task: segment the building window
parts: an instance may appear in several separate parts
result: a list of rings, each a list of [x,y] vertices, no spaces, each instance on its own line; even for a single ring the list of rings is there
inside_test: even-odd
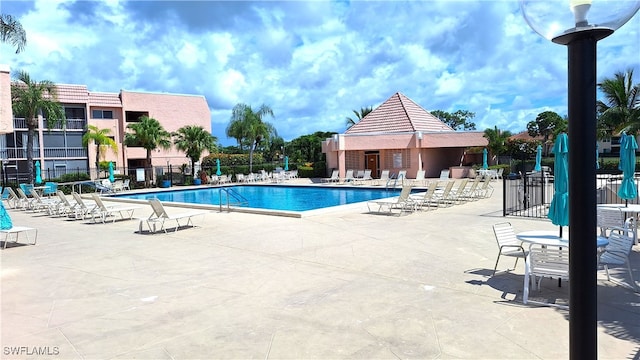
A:
[[[109,110],[92,110],[92,118],[95,119],[113,119],[113,111]]]
[[[66,119],[80,119],[85,120],[85,109],[81,107],[72,107],[64,106],[65,114]]]

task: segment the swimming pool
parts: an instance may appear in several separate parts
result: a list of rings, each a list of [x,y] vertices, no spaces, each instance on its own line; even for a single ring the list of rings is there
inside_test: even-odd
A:
[[[231,189],[247,201],[243,204],[234,204],[234,206],[272,210],[293,211],[306,211],[390,197],[398,195],[399,191],[395,190],[349,187],[297,186],[279,185],[238,185],[229,187],[163,191],[147,193],[119,195],[115,197],[128,199],[145,200],[157,197],[160,201],[210,205],[219,206],[221,199],[223,206],[227,205],[227,192],[221,189]],[[238,199],[230,199],[231,204],[235,203]]]

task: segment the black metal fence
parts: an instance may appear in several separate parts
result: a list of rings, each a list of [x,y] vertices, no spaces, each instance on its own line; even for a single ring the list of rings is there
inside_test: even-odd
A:
[[[541,218],[546,218],[554,192],[554,183],[553,178],[550,174],[544,173],[535,173],[517,177],[505,177],[503,184],[503,216],[515,216]],[[622,203],[636,204],[640,203],[638,197],[630,200],[622,200],[617,194],[622,182],[622,175],[599,174],[597,178],[595,191],[598,204],[609,203]],[[640,177],[636,176],[634,179],[637,188],[640,188]]]

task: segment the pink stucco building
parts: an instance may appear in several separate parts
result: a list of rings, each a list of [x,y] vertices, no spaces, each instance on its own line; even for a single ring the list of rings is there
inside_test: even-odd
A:
[[[127,147],[123,145],[124,137],[128,124],[138,121],[140,116],[146,115],[159,121],[164,128],[171,133],[186,125],[202,126],[206,131],[211,132],[210,110],[205,97],[198,95],[190,95],[138,92],[122,90],[118,93],[110,93],[89,91],[86,85],[56,84],[58,99],[65,111],[66,127],[57,126],[48,131],[46,121],[42,116],[38,119],[39,125],[34,141],[34,160],[42,163],[43,177],[49,176],[54,177],[73,171],[90,172],[93,178],[98,177],[95,168],[96,145],[82,146],[82,137],[87,130],[87,125],[94,125],[100,129],[110,129],[109,135],[115,140],[118,147],[117,154],[110,150],[101,151],[101,161],[113,161],[119,171],[125,169],[130,172],[145,166],[146,150],[138,147]],[[5,103],[6,88],[10,89],[10,77],[0,70],[1,99],[0,124],[6,129],[4,122],[9,122],[13,129],[0,136],[0,157],[8,166],[8,176],[26,174],[26,145],[27,129],[25,120],[20,118],[12,118],[8,121],[7,108],[11,105]],[[191,163],[185,154],[173,148],[169,150],[156,149],[152,154],[152,165],[155,167],[178,166]]]
[[[423,108],[401,93],[396,93],[357,123],[342,134],[337,134],[323,142],[322,150],[326,155],[328,169],[339,169],[340,176],[344,177],[347,169],[371,169],[374,177],[378,177],[382,170],[389,170],[393,173],[406,169],[408,178],[414,178],[419,170],[425,170],[426,177],[438,177],[442,169],[451,169],[453,176],[457,177],[466,175],[460,165],[465,163],[465,150],[470,147],[485,146],[489,144],[480,131],[455,131]]]

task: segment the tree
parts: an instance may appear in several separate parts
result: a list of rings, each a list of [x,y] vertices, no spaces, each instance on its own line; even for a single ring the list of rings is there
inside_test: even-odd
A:
[[[347,128],[349,128],[359,122],[360,120],[373,111],[373,108],[371,106],[367,107],[361,108],[359,112],[356,110],[352,110],[355,115],[356,115],[356,119],[350,118],[352,117],[347,117],[346,120]]]
[[[539,114],[534,121],[530,121],[527,125],[528,134],[533,137],[542,136],[545,150],[545,153],[548,153],[549,138],[553,138],[559,133],[567,131],[567,120],[562,118],[560,115],[552,111],[546,111]]]
[[[492,157],[495,156],[499,160],[498,156],[507,152],[507,139],[513,135],[510,131],[503,131],[499,129],[495,125],[494,129],[489,128],[485,129],[483,136],[489,141],[487,147]],[[496,163],[500,162],[497,159]]]
[[[253,158],[254,151],[258,148],[262,140],[266,139],[277,134],[274,127],[270,123],[263,121],[263,118],[268,115],[272,117],[274,116],[271,108],[265,104],[261,105],[259,109],[255,110],[248,105],[240,103],[233,107],[230,123],[227,128],[227,135],[236,138],[242,150],[242,142],[249,144],[249,171],[252,172]]]
[[[204,150],[211,152],[214,152],[217,148],[217,138],[212,135],[200,126],[190,125],[179,128],[173,135],[174,139],[174,144],[178,150],[183,151],[190,158],[191,162],[192,176],[195,176],[194,164],[199,161]]]
[[[66,121],[63,107],[57,100],[57,91],[54,83],[50,81],[45,80],[38,82],[31,79],[28,73],[20,70],[17,74],[17,81],[11,85],[12,108],[17,117],[24,117],[28,129],[27,136],[27,169],[29,182],[33,184],[34,178],[33,145],[35,129],[38,127],[38,115],[41,114],[46,120],[47,127],[50,129],[55,125],[59,123],[64,124]]]
[[[87,146],[91,143],[96,144],[96,159],[95,163],[97,172],[100,168],[100,155],[103,149],[106,151],[107,147],[117,154],[118,150],[117,143],[110,137],[107,135],[110,133],[110,129],[100,129],[94,125],[88,125],[87,132],[83,135],[82,140],[83,146]]]
[[[606,103],[602,101],[597,101],[596,105],[599,116],[598,121],[599,135],[601,138],[610,136],[613,131],[619,132],[624,131],[634,134],[638,134],[640,127],[640,85],[633,83],[633,70],[629,69],[625,73],[621,72],[617,72],[613,78],[607,78],[600,83],[598,87],[606,99]]]
[[[456,110],[453,114],[443,111],[439,110],[435,110],[430,113],[455,130],[463,130],[467,131],[476,129],[476,124],[470,121],[475,117],[475,113],[465,110]]]
[[[8,43],[16,47],[16,53],[20,53],[26,45],[27,40],[26,33],[21,24],[10,15],[0,14],[0,42]]]
[[[168,149],[171,147],[171,134],[165,130],[162,126],[156,119],[144,115],[139,118],[139,122],[131,123],[126,127],[132,131],[125,134],[124,142],[126,146],[135,147],[143,147],[146,151],[146,167],[147,169],[151,168],[151,152],[157,148]],[[149,187],[149,181],[148,172],[145,170],[145,185]]]

